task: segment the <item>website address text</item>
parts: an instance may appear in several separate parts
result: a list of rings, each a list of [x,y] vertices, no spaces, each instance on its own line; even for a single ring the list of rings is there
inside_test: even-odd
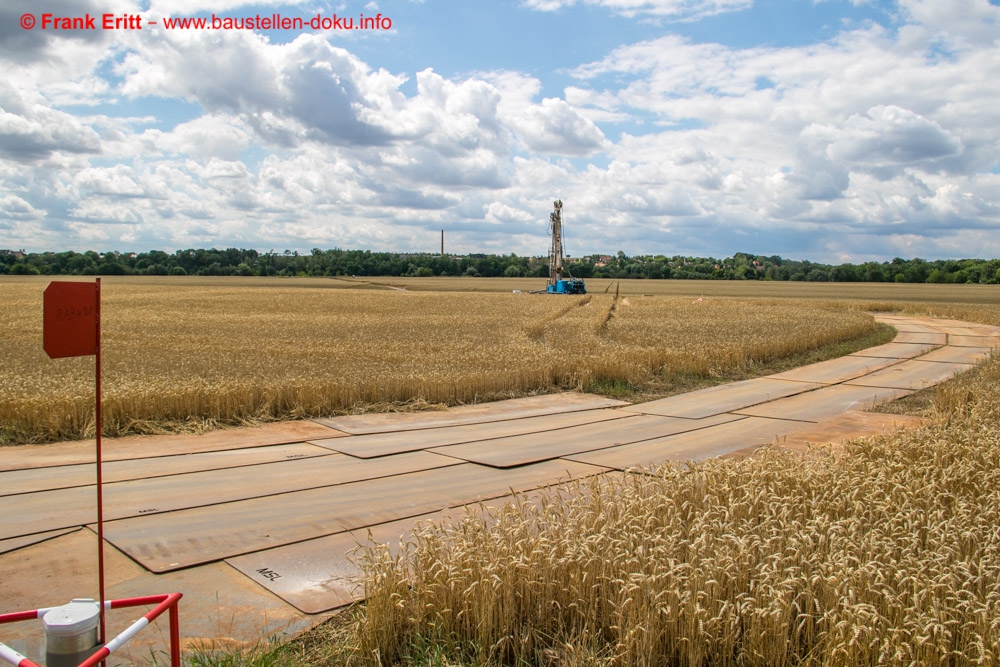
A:
[[[238,17],[212,15],[208,17],[164,17],[158,21],[153,19],[143,20],[142,14],[103,14],[95,17],[89,14],[73,16],[60,16],[50,13],[41,13],[39,22],[34,14],[26,13],[21,16],[20,25],[24,30],[33,30],[36,26],[48,31],[111,30],[142,30],[144,26],[155,28],[162,24],[163,28],[169,30],[240,30],[259,31],[282,30],[306,31],[357,30],[388,31],[392,28],[393,23],[390,17],[379,14],[372,16],[361,15],[346,17],[335,14],[328,16],[320,14],[310,18],[284,16],[280,14],[246,16]]]
[[[287,17],[276,13],[269,16],[219,17],[212,13],[212,17],[174,18],[163,18],[163,24],[166,29],[227,30],[293,30],[302,31],[309,29],[317,31],[326,30],[389,30],[392,26],[391,18],[378,14],[374,16],[343,17],[336,14],[329,16],[316,15],[310,19],[299,17]]]

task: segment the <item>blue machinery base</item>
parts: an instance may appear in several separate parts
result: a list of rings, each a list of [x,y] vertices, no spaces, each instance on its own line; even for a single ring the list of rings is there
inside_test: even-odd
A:
[[[546,293],[553,294],[586,294],[585,282],[581,279],[566,279],[564,280],[557,280],[554,285],[548,285],[546,289]]]

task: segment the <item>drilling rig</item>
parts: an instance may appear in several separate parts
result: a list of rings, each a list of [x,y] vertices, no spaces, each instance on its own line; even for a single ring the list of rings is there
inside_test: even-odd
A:
[[[552,237],[552,243],[549,253],[549,278],[546,293],[551,294],[586,294],[585,282],[581,279],[575,279],[571,275],[567,278],[563,277],[562,219],[561,212],[563,204],[561,200],[556,200],[553,204],[554,210],[550,215],[550,226]]]

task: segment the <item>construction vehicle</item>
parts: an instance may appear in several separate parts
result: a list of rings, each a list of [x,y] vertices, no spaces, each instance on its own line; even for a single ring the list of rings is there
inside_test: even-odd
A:
[[[585,280],[573,278],[570,274],[568,278],[563,278],[563,270],[562,219],[561,212],[563,204],[561,200],[556,200],[553,204],[554,210],[550,215],[550,226],[552,237],[552,243],[549,253],[549,280],[545,292],[549,294],[586,294]]]

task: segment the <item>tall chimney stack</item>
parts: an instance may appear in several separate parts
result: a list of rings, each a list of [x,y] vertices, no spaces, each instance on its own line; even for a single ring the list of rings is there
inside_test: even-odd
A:
[[[444,256],[444,231],[442,228],[441,233],[441,255]]]

